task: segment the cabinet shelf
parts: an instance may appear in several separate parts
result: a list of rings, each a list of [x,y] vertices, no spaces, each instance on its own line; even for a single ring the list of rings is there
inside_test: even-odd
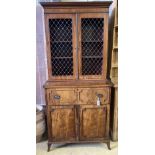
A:
[[[72,43],[72,41],[62,41],[56,40],[58,41],[51,41],[51,43]]]
[[[53,57],[53,59],[72,59],[72,57]]]
[[[118,49],[118,46],[114,46],[113,49]]]
[[[114,28],[118,29],[118,25],[115,25]]]
[[[118,64],[116,63],[114,64],[112,64],[112,68],[117,68],[118,66]]]
[[[113,52],[117,53],[118,51],[118,46],[117,48],[113,48]]]
[[[89,41],[82,41],[82,43],[103,43],[103,41],[101,40],[89,40],[91,41],[87,40]]]
[[[82,58],[103,58],[103,56],[82,56]]]

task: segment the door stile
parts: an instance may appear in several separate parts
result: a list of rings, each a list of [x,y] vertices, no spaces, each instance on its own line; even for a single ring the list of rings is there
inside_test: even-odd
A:
[[[79,141],[80,137],[79,133],[80,135],[80,120],[79,122],[80,116],[79,115],[80,105],[75,105],[75,117],[76,131],[76,140]]]
[[[77,27],[78,23],[78,15],[76,12],[76,28],[75,26],[76,30],[76,59],[75,57],[76,61],[76,67],[75,65],[76,69],[76,79],[79,79],[79,72],[78,67],[79,63],[78,60],[79,62],[78,54],[79,52],[78,51],[79,47],[78,42],[78,25]]]

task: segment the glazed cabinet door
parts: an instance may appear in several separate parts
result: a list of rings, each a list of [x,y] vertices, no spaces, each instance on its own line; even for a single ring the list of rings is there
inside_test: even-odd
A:
[[[76,136],[75,116],[75,110],[74,106],[49,106],[48,109],[48,133],[50,137],[49,137],[51,141],[74,141]]]
[[[46,39],[47,49],[48,71],[48,75],[49,79],[59,80],[62,79],[75,79],[76,71],[76,23],[76,19],[74,14],[46,14],[45,17]]]
[[[80,113],[80,140],[86,141],[89,140],[99,140],[107,138],[109,135],[109,106],[100,106],[88,105],[86,106],[81,106]]]
[[[107,69],[107,48],[108,30],[108,26],[107,28],[108,22],[108,17],[106,14],[102,13],[94,14],[96,13],[80,13],[78,17],[78,41],[79,51],[78,49],[79,57],[79,78],[82,79],[106,79]]]

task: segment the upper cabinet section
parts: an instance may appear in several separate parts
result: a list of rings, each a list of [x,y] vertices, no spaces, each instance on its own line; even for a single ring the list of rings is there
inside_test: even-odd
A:
[[[107,50],[108,44],[108,8],[111,2],[106,2],[71,2],[59,2],[41,3],[44,8],[45,18],[46,43],[47,56],[48,66],[48,80],[73,80],[75,79],[88,80],[96,79],[94,80],[106,79],[107,75],[107,70],[108,48]]]

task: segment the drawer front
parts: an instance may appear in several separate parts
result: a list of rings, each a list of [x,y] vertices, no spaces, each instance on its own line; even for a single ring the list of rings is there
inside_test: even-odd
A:
[[[110,101],[110,88],[82,88],[84,89],[80,89],[79,92],[79,104],[97,104],[97,100],[99,99],[100,100],[100,104],[102,105],[104,104],[108,104]]]
[[[47,95],[48,100],[48,104],[57,105],[59,105],[63,104],[61,105],[76,104],[77,102],[77,97],[78,99],[77,94],[78,96],[76,89],[49,89],[47,94],[48,96]]]

